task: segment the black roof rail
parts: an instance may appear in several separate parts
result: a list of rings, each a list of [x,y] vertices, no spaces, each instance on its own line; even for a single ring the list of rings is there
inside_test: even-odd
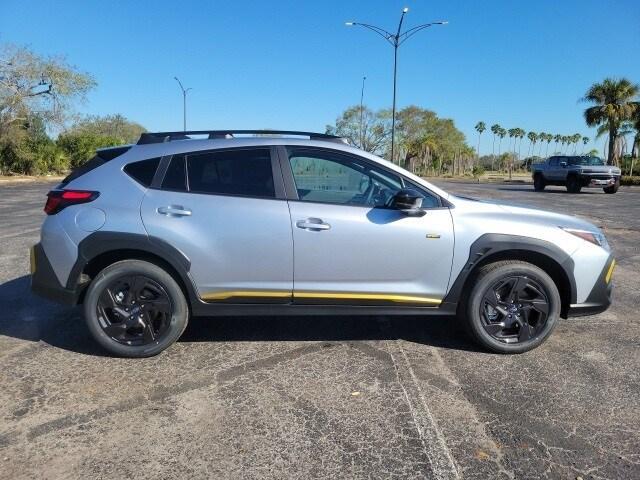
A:
[[[191,135],[207,135],[209,139],[216,139],[233,137],[235,134],[242,135],[250,134],[259,135],[273,135],[302,136],[309,137],[309,139],[319,139],[324,140],[345,142],[343,138],[338,136],[322,133],[284,130],[248,130],[198,130],[186,131],[164,132],[148,132],[142,133],[137,143],[139,145],[155,143],[162,143],[174,140],[180,140],[189,139]]]

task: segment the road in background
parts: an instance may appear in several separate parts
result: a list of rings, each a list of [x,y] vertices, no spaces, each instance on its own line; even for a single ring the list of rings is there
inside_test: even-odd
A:
[[[177,344],[157,357],[139,360],[108,358],[91,340],[78,308],[61,307],[30,295],[28,247],[36,242],[46,193],[51,183],[0,185],[0,478],[286,478],[577,478],[640,478],[640,281],[640,189],[622,187],[616,196],[589,190],[574,196],[558,188],[536,194],[530,186],[437,182],[450,192],[579,215],[603,227],[620,263],[614,275],[617,294],[612,308],[599,316],[563,320],[543,347],[519,356],[500,356],[477,350],[449,319],[337,317],[195,319]]]

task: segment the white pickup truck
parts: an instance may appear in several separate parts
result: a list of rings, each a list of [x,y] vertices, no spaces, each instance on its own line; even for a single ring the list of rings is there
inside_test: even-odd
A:
[[[621,171],[618,167],[605,164],[603,160],[597,157],[585,156],[551,156],[543,163],[533,164],[531,167],[535,191],[542,191],[548,185],[557,185],[566,186],[568,193],[579,193],[582,187],[592,187],[603,188],[605,193],[613,194],[619,190]]]

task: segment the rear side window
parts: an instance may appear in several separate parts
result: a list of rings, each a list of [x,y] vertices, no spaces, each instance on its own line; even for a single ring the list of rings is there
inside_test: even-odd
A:
[[[151,159],[145,160],[128,164],[124,167],[124,171],[136,181],[146,187],[150,186],[152,182],[160,161],[160,158],[153,158]]]
[[[162,184],[162,189],[177,191],[186,191],[186,178],[185,159],[184,155],[174,155],[165,174]]]
[[[242,150],[222,151],[192,154],[186,155],[186,165],[189,191],[197,193],[220,194],[275,198],[274,182],[269,149],[244,149]]]
[[[549,165],[552,166],[556,166],[560,163],[559,162],[557,157],[554,157],[549,160]]]

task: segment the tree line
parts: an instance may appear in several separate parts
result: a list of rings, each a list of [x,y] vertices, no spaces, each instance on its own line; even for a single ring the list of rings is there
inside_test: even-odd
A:
[[[98,148],[133,142],[145,131],[144,127],[128,120],[121,115],[93,116],[81,117],[75,114],[74,105],[85,100],[88,92],[96,86],[95,78],[71,65],[62,57],[49,57],[38,55],[28,48],[6,44],[0,47],[0,174],[27,174],[31,175],[57,173],[63,173],[80,165],[93,156]],[[58,134],[54,140],[51,136],[51,132]]]
[[[607,134],[607,158],[609,163],[620,166],[621,161],[625,159],[627,148],[627,136],[633,135],[630,157],[633,171],[633,162],[640,154],[640,103],[637,98],[640,93],[640,86],[624,78],[620,79],[607,78],[603,81],[592,85],[580,101],[593,104],[584,110],[584,118],[588,127],[597,127],[596,139]],[[498,141],[498,159],[501,155],[502,141],[508,134],[510,143],[509,148],[515,158],[521,159],[522,142],[525,136],[529,141],[527,157],[543,157],[542,149],[544,144],[544,157],[548,156],[550,143],[555,142],[553,153],[560,154],[569,154],[573,144],[573,154],[577,154],[580,143],[584,154],[590,138],[580,134],[566,135],[532,131],[526,132],[521,127],[506,129],[496,123],[489,128],[493,135],[492,157],[495,157],[496,138]],[[474,126],[478,134],[477,155],[480,159],[479,153],[481,137],[486,128],[485,121],[480,121]],[[538,145],[538,153],[536,156],[536,145]]]

